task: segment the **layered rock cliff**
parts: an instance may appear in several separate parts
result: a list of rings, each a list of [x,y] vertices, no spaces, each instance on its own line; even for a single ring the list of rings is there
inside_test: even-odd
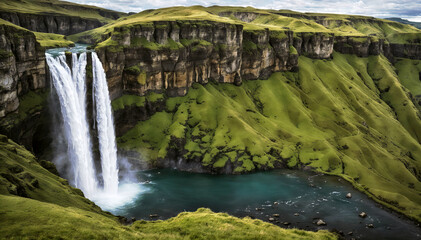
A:
[[[29,31],[6,24],[0,24],[0,95],[0,129],[3,134],[6,134],[15,140],[25,144],[28,149],[32,149],[32,139],[33,135],[36,130],[34,127],[38,122],[39,116],[43,108],[36,108],[37,100],[40,100],[39,96],[27,100],[23,110],[19,113],[19,108],[22,104],[21,102],[29,93],[45,89],[47,87],[45,58],[44,51],[37,42],[33,33]]]
[[[83,18],[75,16],[57,15],[47,14],[36,14],[13,12],[0,12],[0,18],[13,23],[14,24],[33,31],[39,32],[54,33],[58,34],[67,35],[73,34],[85,31],[99,27],[106,23],[96,19],[91,19]]]
[[[341,53],[354,54],[360,57],[384,54],[392,63],[395,57],[417,59],[421,57],[419,44],[390,44],[384,39],[373,36],[360,37],[350,36],[336,36],[332,33],[316,32],[304,32],[260,30],[243,30],[243,25],[206,21],[156,21],[149,24],[141,24],[130,27],[116,27],[113,32],[108,35],[103,36],[103,42],[98,45],[97,50],[106,70],[113,99],[123,94],[145,95],[148,91],[165,91],[170,96],[182,96],[186,94],[188,88],[195,82],[204,84],[210,81],[239,84],[244,80],[259,79],[267,79],[273,72],[296,70],[298,62],[298,56],[302,55],[315,59],[326,59],[330,58],[334,50]]]
[[[0,18],[32,31],[40,32],[53,33],[67,35],[78,33],[102,26],[127,14],[97,7],[56,0],[9,0],[5,3],[0,2]]]
[[[264,30],[244,31],[243,26],[217,22],[203,21],[167,21],[144,25],[139,25],[129,28],[115,28],[110,37],[96,48],[105,68],[113,98],[123,93],[143,95],[148,91],[161,91],[165,89],[169,96],[181,96],[186,94],[188,88],[195,82],[204,84],[210,81],[225,83],[241,84],[242,80],[268,78],[273,72],[294,70],[297,66],[298,55],[303,55],[317,59],[329,58],[333,50],[334,38],[332,34],[322,33],[303,33],[295,34],[290,31],[285,32]]]

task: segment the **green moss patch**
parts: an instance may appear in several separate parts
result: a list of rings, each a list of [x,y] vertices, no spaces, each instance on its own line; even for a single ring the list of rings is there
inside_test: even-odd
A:
[[[64,35],[49,33],[34,32],[35,35],[37,40],[40,44],[41,46],[46,48],[50,48],[67,47],[74,46],[74,43],[71,41],[66,39]]]

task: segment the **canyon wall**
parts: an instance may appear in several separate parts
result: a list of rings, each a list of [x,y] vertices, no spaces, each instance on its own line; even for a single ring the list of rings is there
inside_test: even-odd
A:
[[[0,18],[8,21],[14,24],[33,31],[39,32],[54,33],[58,34],[67,35],[73,34],[85,31],[99,27],[105,24],[97,19],[89,19],[73,16],[62,15],[38,14],[34,14],[14,12],[0,12]]]
[[[36,130],[36,126],[39,122],[40,113],[43,111],[43,107],[37,108],[36,101],[41,98],[32,99],[28,98],[26,101],[25,110],[19,111],[19,107],[22,107],[22,100],[27,94],[37,91],[43,91],[48,85],[46,77],[45,49],[41,48],[33,33],[29,31],[20,29],[7,25],[0,25],[0,122],[0,131],[15,140],[25,145],[27,148],[32,150],[33,142],[33,135]]]
[[[117,27],[112,34],[105,36],[106,44],[97,46],[96,50],[102,61],[108,77],[111,94],[113,99],[124,94],[144,95],[149,91],[165,91],[168,96],[182,96],[186,94],[188,88],[195,82],[204,84],[210,81],[225,83],[241,84],[242,80],[261,79],[267,79],[273,72],[282,71],[295,71],[298,66],[298,56],[302,55],[315,59],[327,59],[331,57],[333,50],[347,54],[354,54],[360,57],[383,54],[393,63],[395,57],[402,57],[414,59],[419,59],[421,55],[419,44],[388,44],[385,40],[372,37],[358,37],[336,36],[332,34],[319,32],[307,33],[295,33],[291,31],[243,30],[243,26],[217,22],[203,21],[159,21],[154,23],[127,27]]]
[[[37,42],[34,34],[28,31],[22,30],[6,25],[0,25],[0,79],[3,79],[0,82],[0,117],[4,117],[7,113],[15,111],[19,105],[19,101],[18,97],[23,95],[30,90],[42,89],[46,87],[45,68],[45,58],[44,51]]]
[[[186,94],[188,88],[195,82],[204,84],[210,81],[239,84],[244,80],[268,78],[273,72],[296,70],[298,63],[298,56],[303,55],[313,58],[320,59],[329,58],[333,51],[334,35],[324,33],[311,33],[275,32],[267,30],[257,31],[244,31],[243,26],[217,22],[198,21],[174,21],[170,22],[155,22],[150,25],[139,25],[129,28],[116,28],[108,40],[111,44],[96,49],[104,65],[109,81],[112,97],[117,97],[124,93],[130,94],[143,95],[148,91],[160,91],[165,89],[168,96],[181,96]]]

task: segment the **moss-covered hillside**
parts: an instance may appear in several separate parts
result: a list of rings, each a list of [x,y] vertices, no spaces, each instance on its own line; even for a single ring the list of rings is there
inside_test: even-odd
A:
[[[211,83],[204,86],[197,84],[192,87],[186,96],[166,99],[166,110],[153,114],[149,120],[142,121],[117,140],[121,149],[138,152],[153,165],[175,156],[182,157],[186,163],[201,163],[207,171],[241,173],[262,169],[281,167],[303,168],[307,166],[319,171],[344,177],[356,187],[378,201],[417,220],[421,220],[421,174],[421,125],[420,114],[406,86],[412,90],[407,79],[400,79],[392,65],[382,56],[372,56],[365,58],[335,53],[332,60],[314,60],[304,57],[299,57],[299,72],[274,73],[268,80],[244,81],[241,86]],[[125,108],[144,104],[144,97],[126,96],[114,101],[114,109],[120,111]]]
[[[22,147],[0,134],[0,239],[207,239],[211,238],[220,239],[272,239],[276,238],[293,239],[336,239],[335,235],[326,231],[312,232],[297,230],[286,230],[271,224],[249,218],[239,219],[223,213],[214,213],[207,209],[200,209],[196,212],[190,212],[181,213],[176,217],[163,221],[138,221],[131,225],[122,225],[115,216],[100,210],[101,209],[84,197],[81,191],[68,185],[67,181],[54,174],[55,170],[54,165],[43,161],[39,163],[32,154]]]

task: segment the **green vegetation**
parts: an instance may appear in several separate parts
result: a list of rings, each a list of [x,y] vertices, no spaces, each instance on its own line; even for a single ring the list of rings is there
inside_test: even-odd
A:
[[[314,60],[304,57],[299,58],[299,73],[286,72],[273,74],[268,80],[245,81],[240,87],[229,84],[210,83],[205,86],[196,83],[184,97],[168,98],[166,111],[154,114],[150,119],[139,123],[118,140],[119,148],[138,151],[153,164],[158,158],[165,158],[169,149],[174,148],[174,140],[184,139],[185,158],[190,160],[201,159],[204,167],[217,171],[230,163],[236,173],[287,165],[294,168],[309,166],[317,171],[340,176],[351,182],[354,186],[380,202],[419,221],[421,217],[420,197],[421,185],[419,181],[421,165],[421,123],[419,113],[389,62],[382,56],[372,56],[365,58],[335,53],[332,60]]]
[[[420,81],[421,81],[420,77],[421,67],[421,60],[399,59],[398,60],[395,64],[399,78],[403,85],[415,96],[421,96],[421,86]]]
[[[30,91],[26,94],[19,98],[19,107],[17,112],[9,114],[6,116],[0,119],[0,126],[5,129],[10,129],[14,126],[18,125],[29,116],[41,111],[45,108],[48,94],[48,90],[38,90],[36,91]]]
[[[36,200],[57,205],[63,207],[73,207],[85,210],[99,213],[106,216],[112,216],[101,211],[94,203],[83,197],[82,192],[78,189],[71,187],[66,180],[59,177],[41,166],[33,155],[23,147],[7,139],[7,137],[0,135],[0,196],[2,196],[2,203],[5,195],[10,197],[15,195],[28,198],[36,199]]]
[[[35,35],[37,40],[40,44],[41,46],[46,48],[50,48],[67,47],[74,46],[73,42],[66,39],[64,35],[49,33],[34,32]]]
[[[89,5],[83,5],[64,1],[54,0],[10,0],[6,1],[0,1],[0,9],[5,12],[22,13],[36,14],[45,15],[45,14],[62,16],[64,15],[71,16],[75,16],[83,18],[92,19],[97,19],[103,22],[107,23],[112,21],[116,18],[121,17],[127,14],[123,13],[110,10]],[[114,18],[109,17],[114,15]]]
[[[405,19],[399,18],[386,18],[386,20],[395,21],[400,23],[407,24],[411,25],[419,29],[421,29],[421,23],[419,22],[415,22],[409,21]]]
[[[84,197],[81,191],[68,185],[67,181],[41,167],[33,155],[21,146],[0,135],[0,213],[1,217],[0,232],[0,239],[119,239],[210,239],[208,237],[230,239],[272,239],[278,237],[293,239],[337,239],[335,235],[326,231],[310,232],[293,229],[283,229],[271,224],[248,218],[241,219],[230,216],[224,213],[214,213],[207,209],[199,209],[195,212],[184,212],[173,218],[165,221],[138,221],[131,225],[123,225],[119,223],[117,217],[103,211],[93,203]]]
[[[164,95],[159,93],[151,92],[149,92],[146,96],[126,95],[124,95],[112,101],[112,107],[114,111],[123,109],[126,107],[132,106],[143,107],[146,101],[153,102],[159,101],[164,99]]]

